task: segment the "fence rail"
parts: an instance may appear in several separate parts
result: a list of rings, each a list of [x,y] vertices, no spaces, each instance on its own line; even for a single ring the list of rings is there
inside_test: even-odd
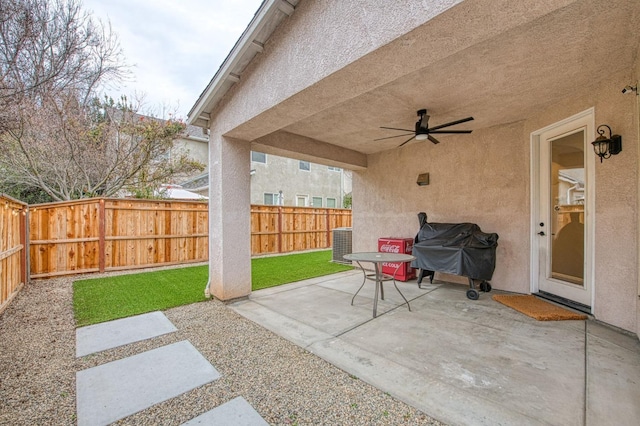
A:
[[[10,302],[18,293],[27,280],[27,267],[26,248],[27,244],[26,229],[26,205],[5,195],[0,194],[0,313],[7,307]]]
[[[143,268],[154,266],[200,262],[208,260],[208,203],[204,202],[97,198],[67,202],[34,205],[29,208],[29,237],[30,273],[32,278],[42,278],[62,275]],[[251,246],[253,255],[272,254],[331,247],[333,228],[351,226],[351,210],[335,209],[251,205]]]
[[[323,208],[313,208],[251,205],[251,246],[253,255],[292,252],[313,249],[328,248],[332,246],[332,229],[342,227],[351,227],[352,222],[351,210]]]
[[[29,216],[30,236],[30,270],[32,278],[39,278],[70,274],[121,270],[204,261],[208,258],[208,204],[201,202],[125,199],[104,199],[100,198],[60,203],[40,204],[31,207]]]

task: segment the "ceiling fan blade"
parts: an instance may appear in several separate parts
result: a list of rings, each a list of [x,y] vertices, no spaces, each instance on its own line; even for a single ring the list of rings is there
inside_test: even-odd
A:
[[[427,129],[431,132],[433,130],[437,130],[446,127],[466,122],[474,120],[474,118],[472,117],[468,117],[463,119],[462,119],[451,122],[437,126]]]
[[[440,142],[436,139],[430,135],[427,135],[428,139],[434,144],[439,144]]]
[[[415,135],[413,136],[398,146],[398,148],[401,147],[413,139],[414,139]]]
[[[380,127],[381,129],[396,130],[410,132],[414,132],[414,130],[412,129],[402,129],[398,128],[384,127]]]
[[[384,140],[398,137],[410,135],[412,135],[415,133],[406,133],[408,134],[403,134],[392,136],[382,138],[374,139],[374,141]]]
[[[439,130],[433,131],[429,130],[429,133],[440,134],[468,134],[473,132],[470,130]]]

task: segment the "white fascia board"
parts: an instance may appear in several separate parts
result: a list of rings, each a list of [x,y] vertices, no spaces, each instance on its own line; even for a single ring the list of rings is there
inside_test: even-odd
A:
[[[243,61],[248,64],[253,56],[262,51],[264,43],[270,36],[272,31],[278,26],[279,22],[273,25],[272,21],[284,19],[277,11],[281,12],[288,16],[292,14],[295,8],[292,4],[284,0],[264,0],[254,17],[208,85],[189,112],[187,123],[201,127],[208,127],[209,115],[216,104],[233,84],[239,81],[240,76],[232,72]],[[273,29],[267,34],[261,34],[262,30],[269,27]]]

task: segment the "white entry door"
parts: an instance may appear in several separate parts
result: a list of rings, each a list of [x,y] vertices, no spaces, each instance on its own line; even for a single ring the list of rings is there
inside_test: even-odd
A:
[[[592,279],[593,191],[593,169],[595,161],[591,144],[593,140],[593,111],[591,110],[540,131],[534,139],[534,152],[538,160],[537,188],[535,192],[537,209],[534,213],[533,234],[534,261],[538,264],[533,269],[537,269],[533,290],[548,293],[589,307],[592,303]]]

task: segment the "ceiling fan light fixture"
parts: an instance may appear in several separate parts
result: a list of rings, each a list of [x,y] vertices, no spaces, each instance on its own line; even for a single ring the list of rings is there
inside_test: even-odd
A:
[[[389,139],[402,136],[412,136],[397,147],[401,147],[414,139],[421,141],[429,140],[434,144],[438,144],[440,143],[435,137],[431,136],[431,133],[440,134],[462,134],[471,133],[471,130],[451,130],[445,129],[448,127],[474,120],[474,117],[469,117],[443,124],[433,127],[429,127],[429,121],[430,117],[427,113],[426,109],[417,110],[417,114],[419,118],[415,124],[415,130],[391,127],[380,127],[384,129],[407,132],[409,133],[393,136],[375,139],[376,141],[380,140]]]

